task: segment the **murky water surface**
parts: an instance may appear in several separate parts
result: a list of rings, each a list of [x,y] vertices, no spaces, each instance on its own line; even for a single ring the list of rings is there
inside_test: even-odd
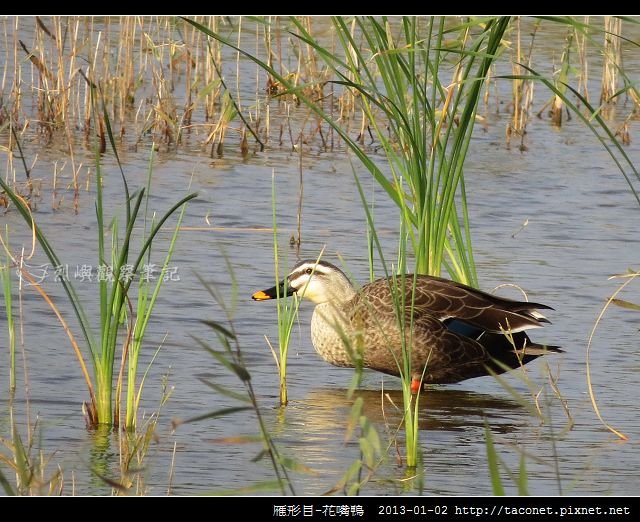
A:
[[[606,313],[594,337],[590,362],[595,395],[604,418],[630,438],[622,444],[604,429],[593,412],[587,391],[586,350],[589,334],[605,302],[620,284],[608,277],[639,266],[638,204],[619,170],[591,133],[575,120],[556,130],[546,120],[531,120],[528,153],[503,145],[507,116],[492,115],[484,128],[478,127],[470,149],[465,173],[477,268],[482,287],[489,290],[502,283],[518,284],[532,300],[553,305],[552,324],[531,334],[536,340],[561,345],[567,353],[531,363],[525,370],[536,387],[532,393],[517,374],[505,377],[508,384],[533,404],[532,395],[542,389],[537,399],[550,420],[543,425],[497,381],[488,377],[436,388],[422,396],[420,436],[424,466],[423,493],[490,495],[484,431],[486,422],[492,431],[499,455],[514,470],[525,451],[531,494],[636,494],[640,489],[640,424],[636,406],[640,353],[638,347],[638,312],[612,307]],[[189,190],[198,190],[199,197],[189,204],[173,264],[178,280],[166,282],[149,328],[142,358],[147,365],[158,346],[163,346],[147,377],[142,411],[157,412],[165,378],[173,393],[161,410],[157,432],[146,457],[143,473],[147,494],[188,494],[231,490],[274,478],[266,458],[252,463],[262,446],[240,437],[258,433],[254,414],[243,412],[184,425],[172,432],[172,420],[192,417],[235,404],[201,383],[201,377],[240,391],[240,381],[196,344],[194,336],[218,347],[214,333],[201,320],[224,321],[224,315],[196,276],[216,284],[230,304],[231,281],[224,257],[231,263],[239,292],[234,324],[268,428],[281,452],[311,468],[313,473],[292,472],[296,493],[319,494],[331,490],[359,454],[357,442],[344,441],[352,402],[346,397],[353,371],[328,366],[314,352],[310,340],[311,303],[304,303],[292,339],[289,364],[289,406],[279,409],[276,367],[264,336],[277,343],[275,304],[252,302],[252,292],[273,285],[272,178],[275,174],[280,243],[285,246],[296,229],[299,182],[299,155],[274,143],[244,159],[232,148],[214,161],[195,142],[173,152],[158,152],[153,167],[152,210],[161,212]],[[111,489],[88,470],[95,467],[115,477],[119,465],[116,439],[101,440],[85,428],[80,406],[88,395],[64,330],[38,294],[26,287],[22,293],[30,420],[38,419],[39,444],[64,471],[68,493],[106,494]],[[397,212],[360,166],[344,151],[323,152],[311,144],[303,154],[304,187],[301,252],[282,246],[290,266],[300,257],[315,257],[325,245],[327,260],[342,257],[356,279],[365,283],[367,272],[365,219],[352,173],[354,168],[369,195],[375,194],[375,214],[386,257],[393,261],[397,242]],[[97,284],[74,277],[77,265],[98,265],[93,184],[80,194],[78,215],[74,214],[70,191],[58,210],[52,209],[51,182],[54,162],[65,160],[60,148],[41,149],[36,143],[25,143],[25,157],[39,156],[32,175],[43,183],[35,216],[65,263],[90,313],[97,314]],[[362,490],[367,494],[418,493],[399,480],[405,477],[393,440],[401,417],[393,405],[402,405],[398,380],[367,371],[363,386],[364,412],[378,430],[389,457]],[[122,160],[131,187],[143,185],[148,171],[149,143],[142,143],[135,152],[124,148]],[[111,157],[105,156],[105,199],[109,216],[122,211],[121,180]],[[13,247],[26,237],[24,225],[14,208],[0,218],[10,228]],[[0,329],[0,384],[8,389],[6,330]],[[70,318],[63,293],[49,273],[44,286]],[[546,365],[557,379],[557,387],[574,423],[571,431],[560,400],[548,384]],[[14,410],[21,423],[27,422],[23,377]],[[634,160],[640,159],[637,121],[632,123],[633,142],[624,150]],[[0,435],[8,436],[8,405],[5,393],[0,412]],[[637,283],[620,297],[639,303]],[[78,160],[93,163],[91,151],[78,147]],[[45,262],[40,252],[28,264],[36,266]],[[517,297],[516,290],[502,289],[502,294]],[[624,66],[638,70],[637,58]]]

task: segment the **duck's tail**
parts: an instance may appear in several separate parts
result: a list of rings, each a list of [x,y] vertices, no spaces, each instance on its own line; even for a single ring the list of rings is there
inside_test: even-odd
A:
[[[476,340],[486,349],[493,362],[490,366],[491,370],[498,374],[510,369],[517,368],[534,360],[540,356],[550,353],[562,353],[563,351],[559,346],[553,345],[545,345],[532,342],[525,332],[519,332],[507,335],[490,333],[485,333]]]
[[[452,321],[447,324],[447,328],[457,333],[473,339],[482,345],[487,352],[491,360],[496,361],[489,366],[494,373],[502,373],[509,369],[517,368],[543,355],[550,353],[561,353],[564,351],[557,345],[546,345],[532,342],[526,332],[522,331],[511,333],[498,333],[490,332],[461,321]]]

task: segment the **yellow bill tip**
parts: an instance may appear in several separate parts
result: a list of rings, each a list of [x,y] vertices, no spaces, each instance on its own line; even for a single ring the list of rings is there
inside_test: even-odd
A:
[[[252,295],[252,299],[258,301],[267,300],[271,299],[271,297],[263,291],[257,291]]]

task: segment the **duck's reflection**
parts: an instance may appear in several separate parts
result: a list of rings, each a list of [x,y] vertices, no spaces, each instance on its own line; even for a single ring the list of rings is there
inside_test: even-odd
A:
[[[398,390],[358,390],[349,398],[348,390],[343,388],[314,388],[301,400],[293,400],[285,407],[279,409],[272,434],[283,450],[311,468],[315,473],[303,474],[300,478],[306,490],[318,493],[328,491],[327,484],[335,484],[336,490],[344,494],[343,483],[346,471],[355,462],[362,458],[359,441],[360,429],[348,429],[359,424],[355,418],[351,409],[358,398],[362,399],[361,415],[365,415],[375,427],[380,438],[383,457],[382,468],[376,470],[373,481],[364,488],[368,492],[415,492],[413,479],[407,482],[406,470],[403,463],[404,448],[403,405],[402,393]],[[503,436],[522,430],[532,421],[527,409],[515,401],[505,397],[451,388],[436,389],[421,393],[419,407],[420,442],[424,465],[429,477],[456,476],[468,482],[468,489],[479,494],[487,492],[484,483],[485,469],[478,465],[478,457],[486,455],[485,422],[489,424],[492,433]],[[424,485],[433,495],[449,491],[436,481]]]
[[[524,423],[527,416],[525,407],[513,400],[472,391],[433,388],[421,394],[419,405],[419,426],[420,430],[464,432],[474,427],[484,428],[485,419],[490,425],[493,432],[508,433]],[[287,408],[286,419],[295,423],[302,421],[306,427],[305,432],[309,434],[316,430],[321,432],[328,428],[335,430],[340,425],[346,426],[355,400],[360,396],[363,401],[363,414],[372,422],[392,429],[400,425],[403,417],[403,398],[400,390],[357,390],[350,398],[347,389],[321,388],[311,390],[304,399],[291,402]]]

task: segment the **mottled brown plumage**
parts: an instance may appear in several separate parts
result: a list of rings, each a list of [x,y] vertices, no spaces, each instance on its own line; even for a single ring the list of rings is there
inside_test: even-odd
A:
[[[359,359],[363,366],[392,375],[399,375],[402,364],[403,331],[405,346],[411,347],[411,375],[415,383],[436,384],[453,383],[518,367],[549,351],[561,352],[557,346],[544,346],[532,343],[524,330],[539,327],[549,322],[537,309],[551,309],[542,304],[504,299],[449,280],[423,275],[410,275],[379,279],[355,291],[348,279],[338,268],[326,262],[309,260],[297,264],[287,278],[287,288],[281,283],[280,295],[297,293],[314,301],[316,305],[312,318],[311,329],[313,345],[322,358],[337,366],[354,367]],[[276,297],[276,287],[252,295],[257,301]]]

